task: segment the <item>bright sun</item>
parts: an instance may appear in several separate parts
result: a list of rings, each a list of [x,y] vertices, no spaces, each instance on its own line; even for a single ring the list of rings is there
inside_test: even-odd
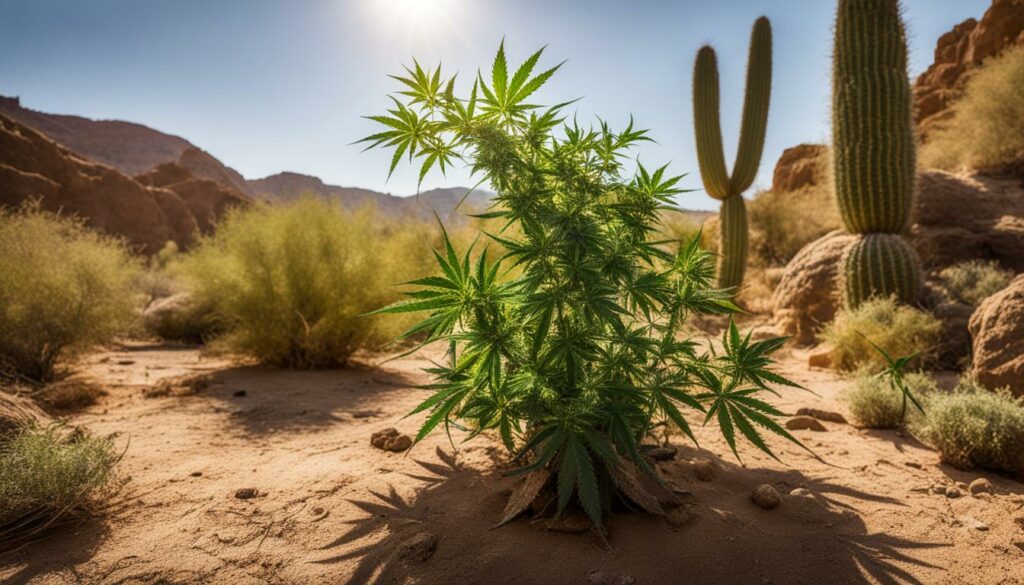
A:
[[[376,11],[379,18],[383,19],[388,26],[406,33],[427,36],[432,36],[443,32],[452,26],[457,8],[458,0],[370,0]]]

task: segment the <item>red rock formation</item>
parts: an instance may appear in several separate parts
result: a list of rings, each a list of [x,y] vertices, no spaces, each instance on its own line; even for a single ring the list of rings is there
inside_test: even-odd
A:
[[[202,233],[210,233],[216,224],[216,220],[224,215],[231,207],[250,204],[250,200],[240,192],[213,180],[197,178],[179,163],[165,163],[150,172],[137,176],[136,180],[149,187],[160,187],[174,192],[184,203]]]
[[[951,106],[962,94],[967,79],[985,60],[999,55],[1008,48],[1024,42],[1024,0],[995,0],[980,21],[970,18],[939,38],[935,51],[934,63],[916,79],[914,87],[915,116],[920,134],[925,139],[930,128],[951,116]]]
[[[227,205],[246,201],[245,197],[218,186],[188,184],[180,189],[183,195],[172,189],[144,185],[132,178],[110,167],[87,160],[32,129],[4,115],[0,116],[0,206],[16,206],[27,200],[38,199],[44,209],[82,217],[88,225],[109,233],[124,237],[133,248],[147,254],[156,252],[171,239],[184,249],[190,245],[201,228],[207,229]]]
[[[822,157],[826,155],[829,149],[826,145],[805,143],[784,150],[775,166],[771,190],[776,193],[795,191],[803,187],[816,185],[827,179],[822,172]]]

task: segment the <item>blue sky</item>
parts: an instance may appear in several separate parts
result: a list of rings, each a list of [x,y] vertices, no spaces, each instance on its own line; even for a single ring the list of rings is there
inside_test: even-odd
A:
[[[768,185],[773,164],[783,149],[801,142],[828,140],[829,58],[833,1],[819,0],[183,0],[0,0],[0,95],[20,95],[24,106],[43,111],[136,121],[186,138],[252,179],[287,170],[316,175],[333,184],[366,187],[403,195],[415,192],[416,175],[411,168],[398,172],[385,184],[388,154],[362,152],[350,143],[375,129],[360,115],[380,112],[395,84],[386,77],[416,56],[422,63],[443,62],[446,69],[468,78],[479,67],[487,67],[502,37],[512,60],[518,61],[545,44],[548,64],[569,60],[536,100],[545,104],[583,96],[576,109],[580,121],[599,115],[619,125],[631,115],[659,141],[638,152],[646,165],[670,162],[677,173],[689,173],[684,186],[700,190],[693,141],[690,81],[693,56],[701,44],[710,43],[718,50],[722,85],[722,120],[727,157],[732,158],[737,138],[750,27],[757,15],[768,15],[774,29],[774,85],[765,154],[756,186]],[[967,17],[981,17],[989,0],[903,0],[911,41],[911,75],[928,66],[937,37]],[[470,183],[465,171],[427,177],[423,188]],[[681,196],[680,204],[692,208],[714,208],[716,203],[700,191]]]

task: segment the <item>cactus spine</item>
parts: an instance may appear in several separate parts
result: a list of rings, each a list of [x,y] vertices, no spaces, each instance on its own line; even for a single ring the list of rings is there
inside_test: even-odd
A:
[[[772,42],[770,22],[762,16],[754,23],[750,44],[741,131],[732,176],[727,171],[723,149],[719,100],[719,78],[715,50],[707,45],[698,51],[694,68],[693,91],[694,116],[698,158],[702,180],[707,193],[722,202],[720,220],[718,283],[720,288],[731,288],[740,286],[745,271],[747,252],[747,225],[745,205],[741,195],[752,183],[757,173],[763,150],[770,98],[772,67]]]
[[[835,189],[841,216],[848,231],[862,235],[843,257],[844,301],[848,307],[855,307],[870,297],[895,295],[901,302],[911,303],[917,300],[921,287],[920,262],[915,253],[899,236],[908,224],[913,198],[915,175],[915,157],[905,31],[900,16],[898,0],[839,0],[835,28],[833,63],[833,145]]]

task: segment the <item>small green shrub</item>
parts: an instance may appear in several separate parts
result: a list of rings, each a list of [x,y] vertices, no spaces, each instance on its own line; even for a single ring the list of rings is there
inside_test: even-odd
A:
[[[9,439],[0,443],[0,545],[10,546],[40,530],[73,516],[88,508],[111,482],[113,468],[119,457],[109,440],[76,433],[69,434],[63,429],[52,427],[26,427]]]
[[[93,346],[110,341],[114,335],[126,330],[134,320],[138,298],[134,285],[138,265],[121,242],[89,230],[79,221],[47,213],[32,205],[13,211],[0,210],[0,374],[40,382],[53,380],[59,362]]]
[[[501,47],[487,82],[481,74],[468,95],[455,97],[454,81],[442,82],[440,71],[411,67],[387,114],[370,117],[384,126],[366,141],[395,150],[392,169],[406,157],[422,159],[420,174],[462,160],[497,190],[489,216],[514,229],[486,234],[507,253],[471,246],[461,255],[447,237],[436,259],[441,273],[414,281],[408,300],[378,311],[387,314],[428,313],[412,331],[448,345],[448,360],[428,370],[436,379],[431,396],[413,411],[427,414],[416,441],[438,428],[465,425],[475,434],[492,430],[521,465],[517,473],[536,473],[524,486],[556,485],[558,514],[575,501],[600,530],[603,515],[617,496],[653,511],[661,510],[655,498],[641,488],[633,469],[656,473],[640,452],[638,442],[663,420],[692,437],[684,411],[691,411],[718,425],[735,453],[738,437],[771,454],[765,432],[797,442],[774,418],[782,413],[757,397],[772,385],[796,385],[773,372],[771,354],[784,344],[784,337],[754,342],[731,325],[724,335],[721,352],[703,351],[682,337],[682,327],[691,315],[734,311],[727,293],[713,288],[714,258],[693,240],[673,255],[661,248],[658,220],[677,194],[680,177],[630,164],[630,150],[648,137],[631,125],[618,132],[603,124],[589,129],[565,123],[561,106],[543,108],[526,102],[558,68],[533,76],[540,51],[512,73]],[[513,498],[527,506],[537,492]],[[518,273],[506,273],[507,266],[519,266]],[[507,513],[506,522],[526,507]]]
[[[202,240],[196,250],[182,261],[181,269],[198,307],[211,306],[224,332],[217,342],[230,351],[245,354],[269,364],[300,368],[344,365],[357,349],[376,349],[395,339],[412,320],[359,317],[386,302],[400,298],[392,283],[425,273],[431,258],[423,249],[430,235],[426,224],[384,219],[369,207],[352,213],[327,200],[304,198],[285,205],[259,206],[232,212],[221,222],[215,234]]]
[[[1018,47],[987,63],[972,76],[968,82],[963,96],[954,104],[953,117],[946,124],[934,131],[922,149],[921,157],[924,167],[954,170],[963,167],[986,169],[996,169],[1024,159],[1024,90],[1024,47]]]
[[[890,382],[885,376],[873,373],[867,370],[860,370],[856,376],[854,386],[846,391],[843,395],[855,423],[860,427],[880,429],[893,429],[903,426],[905,415],[916,416],[916,409],[906,407],[902,392],[893,388]],[[929,398],[938,388],[933,378],[928,374],[921,372],[912,372],[904,375],[903,380],[909,390],[922,404],[926,404]]]
[[[822,330],[821,337],[833,346],[833,362],[839,369],[851,371],[865,366],[877,370],[888,366],[884,357],[872,346],[872,342],[891,355],[906,356],[917,355],[916,365],[927,363],[937,347],[942,327],[941,322],[931,314],[909,306],[897,304],[893,298],[876,298],[865,302],[857,308],[840,310],[833,321]]]
[[[997,262],[987,262],[976,260],[955,264],[940,271],[939,277],[948,293],[956,300],[976,307],[986,298],[1008,286],[1013,277],[1013,273],[1001,268]]]
[[[993,392],[982,387],[970,378],[964,378],[952,393],[934,393],[926,405],[925,416],[915,430],[916,434],[939,451],[943,461],[962,468],[978,467],[1014,473],[1024,471],[1024,398],[1014,398],[1006,389]]]

